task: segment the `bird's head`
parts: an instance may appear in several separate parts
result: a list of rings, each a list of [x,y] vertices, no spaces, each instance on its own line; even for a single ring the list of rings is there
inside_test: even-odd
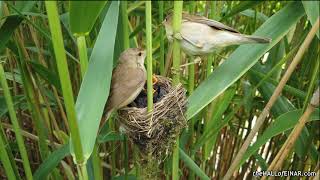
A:
[[[128,63],[139,64],[143,66],[146,55],[146,51],[144,49],[140,48],[130,48],[128,49],[127,49],[123,52],[121,54],[119,59],[119,63]]]
[[[173,33],[172,24],[173,14],[172,12],[168,14],[162,23],[165,26],[166,34],[167,37],[170,42],[173,41]]]

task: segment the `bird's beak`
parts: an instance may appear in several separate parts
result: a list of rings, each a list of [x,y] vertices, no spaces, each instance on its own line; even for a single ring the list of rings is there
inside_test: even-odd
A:
[[[146,55],[146,50],[144,50],[142,52],[145,59]]]

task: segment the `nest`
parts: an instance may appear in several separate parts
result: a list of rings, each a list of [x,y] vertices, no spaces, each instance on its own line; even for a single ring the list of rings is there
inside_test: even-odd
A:
[[[177,87],[172,86],[171,80],[167,78],[156,75],[157,83],[153,85],[154,93],[153,98],[154,104],[153,113],[147,113],[147,95],[144,89],[135,100],[129,106],[118,111],[118,117],[122,127],[131,141],[139,147],[141,153],[146,154],[150,154],[158,159],[162,158],[169,154],[177,137],[180,133],[181,129],[185,127],[187,123],[184,114],[186,110],[187,101],[186,96],[186,91],[180,83]]]

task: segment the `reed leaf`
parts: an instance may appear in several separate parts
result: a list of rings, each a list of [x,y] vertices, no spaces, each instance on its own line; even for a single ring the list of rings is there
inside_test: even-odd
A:
[[[114,47],[118,23],[119,7],[119,1],[112,1],[103,23],[91,54],[87,71],[83,79],[76,103],[77,118],[84,156],[86,160],[89,158],[93,150],[97,135],[105,104],[108,98],[113,65]],[[74,148],[70,148],[73,155],[74,153]]]

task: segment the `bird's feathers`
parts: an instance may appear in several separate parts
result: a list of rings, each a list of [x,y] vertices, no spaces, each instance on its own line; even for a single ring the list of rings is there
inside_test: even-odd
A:
[[[192,15],[185,13],[183,13],[182,16],[184,21],[189,21],[204,24],[216,29],[228,31],[236,33],[238,33],[240,32],[224,24],[214,20],[206,18],[202,16]]]
[[[146,80],[146,73],[144,67],[134,68],[136,67],[129,66],[126,64],[119,64],[117,68],[115,68],[113,72],[110,93],[108,100],[106,110],[108,111],[106,112],[111,111],[114,109],[118,109],[124,106],[125,106],[131,102],[135,99],[142,89]]]

